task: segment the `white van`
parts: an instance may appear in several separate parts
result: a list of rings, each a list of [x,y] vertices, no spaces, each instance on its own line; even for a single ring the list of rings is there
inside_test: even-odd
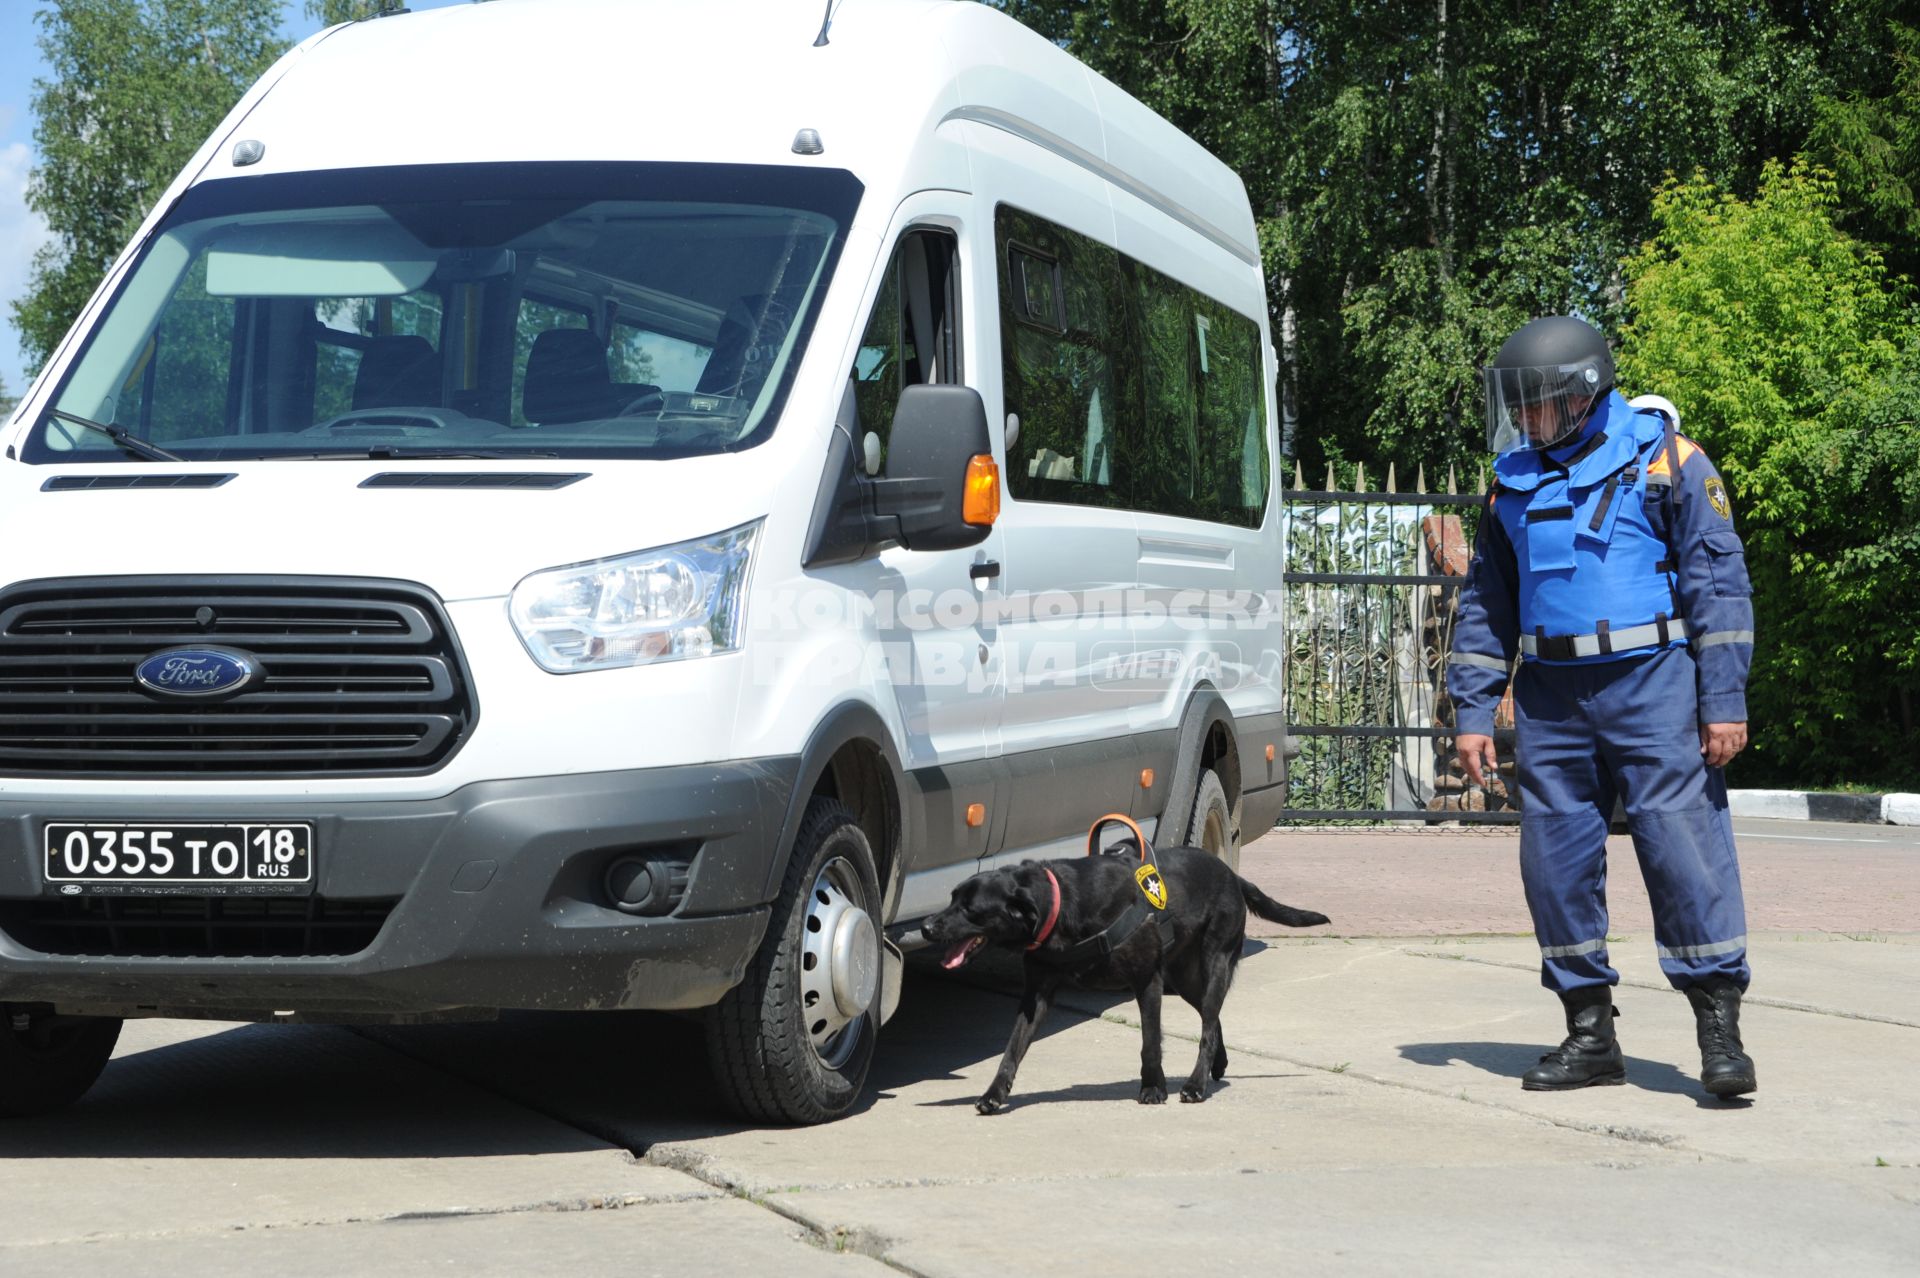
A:
[[[1141,104],[991,8],[952,0],[843,0],[831,17],[793,0],[503,0],[344,25],[305,41],[253,88],[161,201],[0,435],[0,1113],[41,1111],[76,1099],[98,1075],[125,1017],[394,1021],[493,1016],[503,1009],[705,1009],[719,1088],[749,1118],[820,1122],[853,1105],[899,987],[899,956],[961,878],[997,862],[1077,853],[1092,818],[1115,811],[1237,861],[1239,836],[1271,827],[1284,793],[1274,368],[1255,226],[1238,177]]]

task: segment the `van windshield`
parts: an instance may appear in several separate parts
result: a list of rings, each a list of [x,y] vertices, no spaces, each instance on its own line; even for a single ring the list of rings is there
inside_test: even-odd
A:
[[[773,429],[862,187],[845,171],[707,164],[493,164],[382,168],[222,179],[193,187],[172,210],[106,309],[22,451],[27,462],[137,461],[142,440],[184,460],[455,456],[684,457],[751,446]],[[117,428],[118,440],[73,418]]]

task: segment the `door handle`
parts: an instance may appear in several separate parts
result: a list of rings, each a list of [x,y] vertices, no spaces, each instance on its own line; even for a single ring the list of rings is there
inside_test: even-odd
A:
[[[997,579],[1001,574],[1001,564],[995,560],[987,560],[970,565],[969,570],[969,578],[975,582]]]

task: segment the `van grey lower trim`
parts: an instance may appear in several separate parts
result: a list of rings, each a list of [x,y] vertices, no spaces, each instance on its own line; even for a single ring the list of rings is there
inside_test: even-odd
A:
[[[223,1011],[241,1019],[292,1010],[311,1018],[392,1019],[456,1009],[580,1010],[697,1007],[712,1003],[737,983],[761,939],[768,913],[762,893],[797,769],[795,758],[478,783],[434,801],[247,803],[215,800],[46,800],[0,802],[0,1002],[40,1002],[141,1016]],[[190,898],[66,896],[42,882],[42,830],[47,821],[302,821],[314,827],[314,898]],[[645,917],[615,909],[607,894],[606,867],[623,855],[651,859],[676,883],[670,913]],[[168,919],[197,900],[206,916],[205,939]],[[328,930],[339,919],[367,920],[365,937]],[[256,943],[272,956],[249,956]]]

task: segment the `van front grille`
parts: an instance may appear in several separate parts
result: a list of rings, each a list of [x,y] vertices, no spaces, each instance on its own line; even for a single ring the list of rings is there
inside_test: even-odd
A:
[[[52,777],[313,776],[419,773],[439,767],[459,748],[477,716],[465,664],[437,598],[409,583],[338,579],[120,578],[32,582],[0,592],[0,774]],[[134,670],[155,653],[182,646],[241,651],[260,669],[258,675],[232,696],[208,700],[163,696],[140,685]]]
[[[48,955],[80,957],[206,957],[223,958],[336,957],[357,954],[370,946],[397,903],[396,899],[341,901],[316,897],[210,897],[168,896],[101,896],[0,901],[0,929],[25,949]]]

